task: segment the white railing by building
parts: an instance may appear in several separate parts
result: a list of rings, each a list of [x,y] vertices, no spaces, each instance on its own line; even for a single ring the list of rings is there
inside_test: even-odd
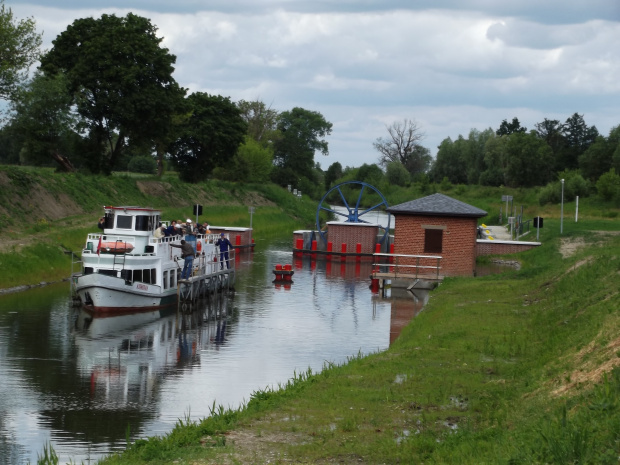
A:
[[[441,275],[439,273],[441,268],[440,263],[443,256],[394,254],[386,253],[374,253],[373,256],[377,258],[373,264],[373,275],[388,275],[395,278],[401,277],[414,278],[433,278],[439,280]],[[432,265],[424,264],[434,260],[437,265]],[[384,261],[380,261],[383,257]]]

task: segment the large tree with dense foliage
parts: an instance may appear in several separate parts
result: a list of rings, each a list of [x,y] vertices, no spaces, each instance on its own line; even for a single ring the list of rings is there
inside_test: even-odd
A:
[[[22,19],[18,21],[13,16],[12,10],[4,5],[4,1],[0,0],[0,99],[11,100],[20,83],[26,80],[29,67],[39,59],[42,40],[41,35],[36,32],[36,24],[33,18]]]
[[[578,160],[580,169],[583,176],[593,182],[597,180],[601,175],[607,172],[614,166],[617,171],[620,166],[617,162],[620,162],[620,126],[616,126],[610,130],[609,136],[606,138],[600,135],[596,137],[596,140],[580,155]]]
[[[343,170],[342,166],[339,162],[335,162],[330,165],[326,171],[324,176],[324,180],[325,190],[328,191],[332,186],[336,180],[340,179],[343,175]]]
[[[524,133],[527,131],[527,127],[522,127],[517,117],[514,117],[511,122],[506,121],[508,120],[503,120],[500,125],[495,134],[499,136],[509,135],[515,133]]]
[[[318,112],[296,107],[289,111],[282,112],[278,117],[277,129],[281,133],[274,145],[274,160],[275,168],[271,178],[283,186],[288,184],[297,187],[302,177],[306,178],[313,182],[317,181],[315,174],[314,155],[317,151],[326,156],[329,154],[328,143],[324,138],[331,134],[332,123],[326,121],[322,114]]]
[[[244,141],[248,126],[241,116],[238,107],[226,97],[198,92],[187,96],[186,106],[191,114],[178,130],[179,135],[169,147],[169,154],[178,171],[181,179],[190,182],[204,181],[215,167],[232,167],[238,148]]]
[[[506,184],[512,187],[523,187],[540,186],[545,184],[551,180],[553,176],[553,158],[551,148],[533,132],[528,133],[518,132],[504,137],[508,138],[505,148],[505,161],[506,159],[505,176]]]
[[[500,186],[505,184],[504,174],[506,167],[506,145],[509,139],[505,137],[495,136],[487,139],[484,149],[484,163],[486,168],[480,175],[479,182],[481,185],[496,186]]]
[[[575,113],[567,119],[563,126],[563,134],[565,141],[565,145],[559,153],[556,159],[556,170],[559,171],[566,169],[573,170],[578,168],[579,164],[579,158],[596,139],[599,134],[596,126],[588,127],[582,115]]]
[[[453,184],[467,183],[467,165],[463,149],[464,145],[464,138],[460,136],[455,143],[448,137],[442,141],[438,149],[437,155],[430,172],[430,178],[435,182],[439,182],[446,178]]]
[[[105,14],[98,19],[90,18],[78,19],[53,41],[53,48],[41,58],[41,67],[48,76],[64,74],[75,106],[81,118],[82,129],[89,137],[92,157],[98,158],[98,162],[91,165],[94,171],[112,172],[128,144],[136,143],[142,146],[149,144],[154,148],[172,129],[172,119],[179,110],[185,92],[172,77],[176,57],[161,45],[162,38],[156,36],[157,29],[148,19],[129,13],[126,17]]]

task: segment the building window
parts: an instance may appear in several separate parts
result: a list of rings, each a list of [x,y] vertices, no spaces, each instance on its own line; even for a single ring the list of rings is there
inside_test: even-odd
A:
[[[424,253],[442,253],[443,229],[425,229]]]

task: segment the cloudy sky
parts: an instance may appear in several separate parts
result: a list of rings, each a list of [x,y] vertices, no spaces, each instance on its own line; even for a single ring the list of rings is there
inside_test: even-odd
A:
[[[502,120],[516,117],[529,129],[545,118],[564,121],[575,112],[583,114],[586,122],[607,136],[611,128],[620,124],[620,0],[523,0],[516,2],[497,0],[144,0],[4,0],[17,18],[33,17],[43,35],[45,47],[75,19],[109,13],[124,16],[128,11],[148,18],[157,26],[164,45],[177,57],[175,79],[191,92],[200,91],[227,96],[235,101],[260,99],[280,112],[297,106],[322,113],[333,124],[328,157],[317,154],[315,158],[324,169],[337,160],[345,167],[377,162],[378,156],[371,143],[387,134],[385,126],[406,118],[416,121],[426,136],[422,142],[435,156],[437,146],[447,137],[467,136],[471,129],[498,128]]]

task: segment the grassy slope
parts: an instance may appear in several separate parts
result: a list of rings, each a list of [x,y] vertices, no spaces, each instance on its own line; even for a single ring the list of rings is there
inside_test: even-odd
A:
[[[590,220],[564,224],[564,235],[560,238],[558,220],[545,222],[544,246],[519,255],[523,269],[492,277],[447,279],[435,292],[426,308],[404,331],[387,352],[358,358],[341,367],[329,367],[319,374],[299,373],[281,391],[256,391],[246,408],[235,412],[214,409],[213,417],[198,422],[182,421],[168,437],[138,441],[121,456],[111,457],[103,463],[226,463],[445,463],[616,463],[620,454],[620,371],[612,371],[620,362],[618,275],[620,271],[620,235],[592,233],[592,231],[614,231],[618,224],[609,220]],[[573,255],[563,258],[559,251],[563,240],[582,245]]]
[[[560,238],[557,212],[547,206],[541,248],[518,255],[523,269],[500,275],[469,279],[449,279],[436,290],[425,310],[405,329],[398,340],[386,352],[353,359],[343,367],[327,367],[323,372],[294,374],[288,385],[277,391],[257,391],[242,411],[228,411],[215,405],[212,417],[198,421],[182,420],[167,437],[136,441],[122,456],[111,457],[103,463],[282,463],[292,461],[303,463],[616,463],[620,452],[620,375],[612,369],[620,362],[617,276],[620,272],[620,236],[592,233],[617,229],[616,221],[593,218],[614,217],[615,211],[604,205],[586,204],[579,223],[564,220],[564,235]],[[122,202],[161,206],[170,217],[186,216],[191,200],[171,208],[141,193],[128,178],[103,178],[81,187],[64,180],[77,193],[92,189],[88,196],[77,195],[87,213],[64,219],[63,224],[34,222],[46,250],[17,246],[11,254],[0,254],[0,263],[18,255],[14,268],[31,260],[30,266],[50,249],[52,264],[63,255],[53,243],[57,234],[68,248],[79,247],[99,214],[98,207],[114,195]],[[170,191],[182,199],[196,197],[190,189],[200,189],[200,203],[213,199],[209,220],[213,223],[247,222],[246,190],[234,185],[177,186]],[[311,218],[316,204],[306,205],[278,192],[269,194],[268,187],[256,186],[281,205],[264,207],[264,225],[254,216],[257,233],[263,227],[266,234],[284,225],[299,227],[299,218]],[[584,244],[574,255],[563,259],[560,253],[561,240]],[[488,210],[497,206],[488,200],[490,208],[475,202],[475,192],[446,193]],[[5,217],[3,237],[13,238],[7,228],[15,228],[20,212],[14,211]],[[565,206],[567,214],[575,207]]]

